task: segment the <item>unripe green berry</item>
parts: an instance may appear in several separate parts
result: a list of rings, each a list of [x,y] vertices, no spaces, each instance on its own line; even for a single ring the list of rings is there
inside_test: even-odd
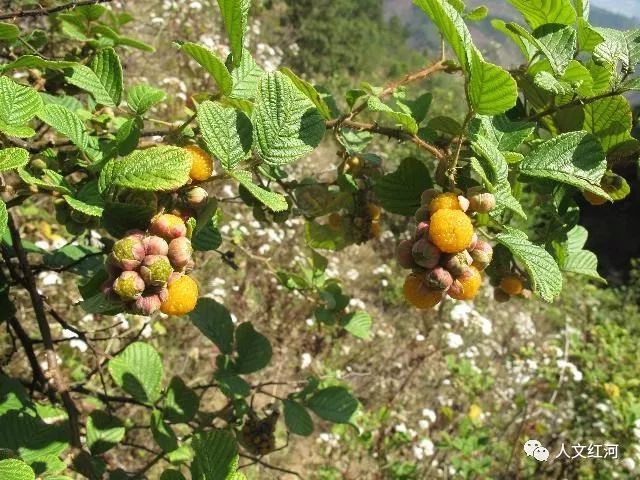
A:
[[[145,256],[145,249],[142,241],[134,236],[130,236],[119,240],[114,244],[112,252],[112,258],[115,262],[115,265],[125,270],[134,270],[138,268]]]
[[[168,258],[166,256],[156,255],[149,255],[144,258],[140,270],[140,274],[147,286],[152,287],[160,287],[165,285],[173,272],[173,269]]]
[[[141,276],[136,272],[132,271],[125,271],[114,281],[113,290],[123,301],[132,301],[139,297],[145,289],[146,287],[145,283]]]
[[[188,264],[192,257],[193,253],[191,242],[187,237],[181,237],[173,240],[169,243],[168,257],[171,264],[176,270],[181,270]]]
[[[195,208],[203,206],[207,202],[208,198],[208,192],[204,188],[195,186],[189,189],[184,197],[189,205]]]

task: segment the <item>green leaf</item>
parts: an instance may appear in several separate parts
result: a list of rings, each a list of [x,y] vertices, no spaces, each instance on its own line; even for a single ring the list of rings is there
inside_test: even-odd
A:
[[[561,266],[562,271],[582,275],[598,281],[606,282],[599,274],[597,270],[598,266],[598,258],[593,252],[586,250],[581,250],[576,252],[569,252]]]
[[[148,344],[140,342],[134,342],[123,351],[110,361],[108,365],[109,372],[115,383],[140,402],[150,403],[154,402],[159,398],[163,374],[163,369],[159,354],[153,347]]]
[[[46,190],[59,192],[63,194],[72,195],[72,188],[63,176],[59,173],[55,171],[47,169],[44,170],[42,177],[39,178],[32,175],[24,168],[18,168],[18,174],[23,181],[29,185],[33,185]]]
[[[151,219],[157,212],[157,207],[150,203],[146,205],[107,201],[104,208],[102,220],[102,226],[113,236],[117,238],[123,236],[128,230],[139,229],[146,229]]]
[[[122,67],[119,58],[113,49],[109,47],[98,51],[91,62],[89,67],[82,65],[77,65],[70,68],[66,73],[68,82],[86,91],[92,95],[97,103],[110,107],[114,107],[118,106],[121,100],[123,91],[123,78]]]
[[[250,0],[217,0],[221,11],[223,20],[229,39],[233,60],[233,64],[237,67],[240,63],[243,55],[244,37],[247,29],[248,15],[249,9],[251,4]]]
[[[498,19],[491,19],[491,24],[493,28],[501,32],[511,39],[518,47],[526,60],[528,63],[532,58],[536,51],[536,47],[529,42],[529,41],[517,34],[509,28],[504,20]]]
[[[416,120],[409,114],[401,112],[397,112],[382,102],[378,97],[370,96],[367,102],[367,107],[370,111],[383,113],[393,120],[397,125],[401,126],[404,130],[413,135],[417,134],[418,128]]]
[[[6,64],[0,65],[0,72],[7,72],[11,70],[24,68],[27,69],[51,69],[60,70],[78,65],[76,62],[68,61],[51,61],[35,55],[23,55],[16,60]]]
[[[43,121],[71,140],[80,150],[87,150],[89,143],[89,136],[81,119],[72,111],[61,105],[48,104],[39,112],[38,117]]]
[[[187,423],[195,416],[199,408],[200,400],[198,394],[192,389],[188,387],[180,377],[174,376],[171,380],[168,388],[165,400],[163,413],[166,420],[173,423]]]
[[[420,206],[420,201],[422,193],[433,186],[433,182],[428,169],[422,162],[414,158],[408,158],[403,160],[398,168],[395,172],[388,174],[379,179],[374,186],[374,190],[378,199],[385,210],[394,213],[411,217]]]
[[[216,53],[200,45],[190,42],[186,42],[180,45],[181,49],[190,56],[208,72],[214,79],[219,87],[221,92],[225,95],[231,94],[233,86],[233,80],[223,61],[219,59]]]
[[[474,135],[480,135],[485,137],[497,146],[498,149],[503,152],[513,152],[519,148],[522,144],[533,132],[535,128],[535,123],[527,122],[513,122],[505,115],[491,116],[476,116],[470,124],[470,132]]]
[[[156,442],[164,452],[170,452],[178,448],[178,440],[176,434],[169,425],[165,422],[161,411],[157,410],[153,410],[151,417],[151,421],[150,425],[152,434]]]
[[[307,405],[315,414],[324,419],[334,423],[348,423],[358,407],[358,401],[343,387],[332,386],[318,391],[308,400]]]
[[[466,18],[471,21],[479,21],[484,20],[487,16],[489,12],[488,8],[486,6],[482,5],[478,7],[477,7],[470,12],[466,15]]]
[[[560,24],[546,24],[536,29],[532,34],[516,23],[510,23],[506,26],[515,33],[526,39],[529,43],[535,46],[539,51],[545,55],[555,75],[559,76],[563,75],[567,67],[574,57],[577,47],[577,37],[576,32],[573,26],[564,26]]]
[[[242,54],[242,59],[239,65],[231,73],[233,81],[233,88],[230,96],[233,98],[250,100],[256,98],[258,86],[261,78],[264,72],[257,64],[249,52],[245,50]]]
[[[255,330],[253,326],[250,322],[245,322],[238,326],[235,332],[237,357],[235,363],[235,372],[242,374],[247,374],[256,372],[266,367],[270,362],[272,355],[272,348],[268,339],[263,335]]]
[[[251,150],[253,133],[251,121],[245,114],[237,110],[209,101],[205,101],[197,107],[197,117],[207,149],[218,159],[225,170],[232,170],[241,162],[246,159]]]
[[[601,189],[600,182],[606,170],[606,161],[605,154],[597,138],[592,134],[585,132],[573,132],[560,135],[543,143],[526,157],[519,165],[520,172],[528,176],[552,180],[590,191],[605,198],[609,198],[608,194]]]
[[[509,73],[500,67],[484,61],[479,54],[474,54],[470,72],[471,78],[469,85],[469,94],[474,111],[479,114],[488,115],[494,115],[502,113],[510,109],[515,105],[518,93],[516,83]]]
[[[573,25],[576,20],[576,11],[569,0],[508,0],[508,2],[516,8],[523,16],[525,20],[530,26],[534,30],[545,24],[552,24]]]
[[[20,460],[16,459],[6,459],[1,461],[0,462],[0,479],[5,480],[35,480],[35,473],[27,464]]]
[[[172,191],[188,183],[191,166],[191,161],[186,151],[180,147],[166,146],[159,146],[142,150],[138,150],[123,159],[112,159],[105,166],[101,173],[100,181],[101,187],[116,187],[147,191]]]
[[[297,76],[294,72],[287,68],[282,68],[281,72],[289,78],[298,89],[301,92],[313,103],[324,118],[328,120],[332,118],[331,111],[324,99],[315,88],[314,86]]]
[[[372,317],[364,311],[358,311],[349,314],[342,320],[345,330],[352,334],[354,336],[358,338],[367,340],[371,338]]]
[[[314,221],[310,221],[305,224],[305,240],[308,245],[313,248],[324,249],[337,251],[346,247],[349,243],[349,241],[346,237],[345,233],[342,229],[336,230],[329,226],[320,224]]]
[[[191,467],[191,472],[193,480],[227,480],[235,473],[237,466],[238,445],[234,437],[230,432],[221,430],[215,430],[207,432],[195,434],[192,445],[195,455]]]
[[[622,73],[625,74],[634,72],[636,66],[640,61],[640,30],[635,30],[623,31],[607,28],[593,28],[604,40],[595,47],[593,53],[593,57],[595,62],[606,67],[613,72],[617,71],[618,64],[622,63]]]
[[[588,20],[590,12],[590,0],[573,0],[576,12],[578,17]]]
[[[219,386],[222,393],[229,398],[243,398],[249,396],[251,392],[251,386],[240,376],[228,370],[219,368],[214,375],[215,380]]]
[[[267,190],[253,183],[251,171],[237,170],[230,174],[257,199],[274,212],[282,212],[288,210],[289,206],[286,199],[283,195]]]
[[[27,150],[20,148],[15,148],[7,148],[0,150],[0,172],[2,172],[18,168],[23,167],[29,162],[29,153]]]
[[[186,480],[184,476],[180,471],[171,469],[172,470],[165,470],[160,477],[160,480]]]
[[[281,165],[290,163],[309,154],[319,145],[323,138],[326,130],[324,119],[309,99],[297,89],[290,79],[280,72],[267,73],[259,83],[257,98],[252,120],[254,125],[254,142],[257,152],[264,161],[273,165]]]
[[[27,137],[32,135],[27,135],[28,131],[24,129],[29,121],[40,112],[43,106],[43,102],[41,98],[33,88],[21,85],[17,83],[5,76],[0,76],[0,131],[3,131],[9,135]]]
[[[610,171],[607,171],[604,176],[601,185],[614,201],[619,201],[624,199],[630,194],[631,190],[629,185],[625,178]]]
[[[98,455],[104,453],[118,444],[125,437],[125,427],[123,422],[119,419],[103,411],[96,410],[91,413],[87,421],[87,426],[86,443],[93,455]]]
[[[528,239],[525,233],[506,226],[506,233],[497,234],[496,238],[499,243],[505,246],[524,267],[529,275],[532,287],[534,292],[547,302],[551,302],[561,293],[563,280],[560,270],[553,257],[542,247],[532,244]]]
[[[219,248],[222,243],[222,237],[219,229],[218,228],[218,220],[214,217],[209,220],[205,225],[200,228],[197,228],[192,237],[192,245],[195,251],[214,251]]]
[[[225,306],[210,298],[204,297],[199,299],[195,309],[189,316],[194,325],[208,338],[215,343],[222,353],[229,355],[233,352],[234,330],[234,326],[229,312]]]
[[[311,417],[304,406],[293,400],[285,399],[283,402],[284,417],[287,428],[291,433],[302,436],[308,436],[313,433],[314,425]]]
[[[634,139],[630,134],[632,130],[633,120],[632,112],[628,101],[622,96],[614,96],[601,99],[591,103],[584,105],[584,122],[582,128],[598,137],[605,152],[610,152],[617,146]]]
[[[4,22],[0,22],[0,41],[12,40],[17,39],[20,35],[20,30],[16,25],[9,23]]]
[[[129,107],[138,115],[144,115],[150,108],[166,99],[166,93],[163,91],[143,84],[139,84],[129,89],[127,100]]]
[[[0,201],[0,238],[4,237],[8,230],[8,213],[6,204],[1,200]]]
[[[557,79],[549,72],[542,71],[536,74],[534,78],[534,84],[539,88],[555,95],[570,95],[576,92],[576,87],[569,83]]]

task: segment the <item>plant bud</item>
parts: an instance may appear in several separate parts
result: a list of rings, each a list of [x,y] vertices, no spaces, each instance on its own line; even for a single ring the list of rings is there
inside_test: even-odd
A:
[[[166,256],[156,255],[150,255],[144,258],[140,271],[140,274],[147,286],[152,287],[157,287],[164,286],[173,272],[173,269],[168,258]]]
[[[119,268],[130,271],[138,268],[145,256],[145,249],[142,241],[134,236],[130,236],[119,240],[114,245],[112,251],[112,259]]]
[[[175,272],[175,270],[170,276],[167,282],[167,287],[169,286],[175,281],[181,278],[184,274],[179,272]]]
[[[421,200],[421,204],[428,207],[429,203],[440,193],[435,189],[428,189],[422,193]]]
[[[418,240],[422,238],[428,238],[429,228],[429,223],[427,222],[421,222],[417,225],[414,237],[415,240]]]
[[[168,288],[165,286],[158,290],[157,290],[156,294],[157,294],[161,302],[163,303],[167,300],[169,295]]]
[[[424,206],[421,206],[416,212],[414,217],[416,221],[416,222],[420,223],[429,221],[430,215],[428,207]]]
[[[144,237],[143,242],[145,249],[146,255],[162,255],[166,256],[169,250],[169,246],[167,242],[162,238],[157,236]]]
[[[152,219],[149,230],[153,235],[156,235],[161,237],[168,241],[170,241],[176,238],[187,236],[187,228],[182,218],[171,214],[160,214]]]
[[[437,267],[426,275],[426,284],[429,288],[437,290],[447,290],[451,286],[453,282],[453,278],[448,271],[441,267]]]
[[[449,288],[447,292],[449,296],[453,298],[460,297],[462,296],[464,292],[464,288],[462,284],[459,280],[455,279],[452,283]]]
[[[493,250],[490,244],[479,239],[476,243],[475,247],[470,253],[474,265],[480,270],[486,269],[492,260],[493,254]]]
[[[521,293],[520,294],[523,298],[529,300],[533,297],[533,293],[531,290],[527,289],[523,289]]]
[[[470,210],[481,213],[487,213],[494,209],[496,205],[496,200],[494,195],[490,193],[485,191],[482,187],[473,187],[468,190],[467,194],[470,204]]]
[[[169,245],[168,257],[171,264],[176,270],[180,270],[185,267],[191,258],[192,258],[193,250],[190,240],[184,236],[171,241]]]
[[[473,261],[469,254],[466,250],[459,253],[447,255],[444,259],[443,266],[447,270],[456,278],[460,277],[466,272]]]
[[[470,206],[470,201],[464,196],[459,194],[458,199],[458,200],[460,207],[463,212],[467,212]]]
[[[144,231],[136,229],[131,230],[127,231],[124,238],[135,238],[141,240],[143,240],[145,236],[146,235]]]
[[[194,258],[190,258],[186,265],[184,267],[182,271],[187,274],[192,272],[194,270],[195,266],[195,261],[192,259]]]
[[[208,198],[208,192],[204,188],[195,186],[189,189],[186,194],[185,198],[189,205],[195,208],[202,206],[207,202]]]
[[[145,283],[141,276],[137,272],[131,271],[125,271],[114,281],[113,288],[114,292],[124,301],[131,301],[137,299],[142,293],[146,287]]]
[[[511,297],[511,296],[499,288],[495,288],[494,291],[494,300],[499,303],[505,303],[509,301]]]
[[[412,252],[413,244],[412,240],[404,240],[397,245],[396,252],[396,258],[401,267],[407,269],[413,269],[416,265]]]
[[[479,239],[478,235],[474,232],[472,236],[472,239],[470,244],[467,250],[470,252],[476,248],[477,243]]]
[[[414,243],[412,250],[412,254],[415,262],[421,267],[429,269],[437,266],[441,258],[442,252],[432,243],[426,239],[421,239]]]
[[[147,295],[141,296],[134,301],[131,307],[134,313],[145,316],[149,316],[156,312],[160,309],[162,302],[158,294],[154,294]]]

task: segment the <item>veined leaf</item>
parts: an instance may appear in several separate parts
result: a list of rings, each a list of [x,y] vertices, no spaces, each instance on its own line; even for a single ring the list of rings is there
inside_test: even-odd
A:
[[[562,271],[581,275],[606,283],[606,281],[600,275],[597,270],[598,266],[598,258],[593,252],[586,250],[581,250],[576,252],[569,252],[561,266]]]
[[[343,387],[334,386],[319,390],[308,400],[308,406],[315,414],[324,419],[334,423],[348,423],[358,407],[358,401]]]
[[[535,128],[535,124],[530,122],[512,122],[506,115],[490,116],[477,115],[472,121],[470,127],[470,132],[474,135],[480,135],[485,137],[497,146],[500,151],[505,152],[513,152],[519,148],[522,144],[533,132]]]
[[[281,72],[288,77],[299,90],[313,103],[325,119],[331,119],[331,112],[329,107],[314,87],[309,83],[297,76],[294,72],[287,68],[282,68]]]
[[[221,430],[213,430],[208,432],[199,433],[195,435],[192,444],[195,455],[191,467],[191,472],[193,480],[225,480],[232,478],[237,468],[238,446],[233,434],[227,431]]]
[[[43,106],[43,101],[36,91],[31,87],[20,85],[9,78],[5,76],[0,76],[0,130],[10,135],[19,136],[31,136],[29,135],[18,135],[21,131],[32,118],[39,113]],[[22,133],[28,133],[25,129]]]
[[[5,459],[0,461],[0,478],[8,480],[35,480],[35,472],[24,461],[17,459]]]
[[[64,195],[64,199],[72,209],[79,211],[87,215],[97,217],[101,217],[104,210],[104,201],[99,191],[97,180],[92,180],[84,185],[76,195]]]
[[[384,113],[390,118],[394,120],[396,124],[400,125],[404,130],[413,135],[417,134],[418,128],[416,120],[409,114],[395,111],[390,107],[385,104],[376,96],[369,96],[367,103],[367,107],[370,111]]]
[[[534,78],[534,84],[538,87],[545,91],[553,94],[557,96],[562,95],[572,95],[576,90],[575,86],[567,82],[556,79],[550,72],[543,71],[536,74]]]
[[[573,25],[576,20],[576,12],[570,0],[508,0],[508,2],[516,8],[523,16],[533,30],[545,24],[552,24]]]
[[[200,404],[200,399],[197,393],[192,389],[187,386],[181,378],[176,376],[172,378],[168,387],[163,410],[164,418],[173,423],[185,423],[191,420],[197,412]]]
[[[12,70],[24,68],[49,69],[61,70],[67,68],[78,65],[76,62],[68,61],[51,61],[35,55],[24,55],[7,64],[0,65],[0,72],[7,72]]]
[[[198,300],[195,310],[189,314],[190,319],[198,329],[218,347],[221,352],[228,355],[233,352],[234,330],[234,326],[229,312],[225,306],[210,298],[203,297]]]
[[[368,340],[371,336],[372,318],[367,312],[362,311],[358,311],[349,314],[343,319],[342,323],[346,331],[347,331],[357,338]]]
[[[610,151],[617,146],[633,139],[630,133],[632,129],[632,112],[628,101],[622,96],[614,96],[601,99],[595,102],[584,105],[584,120],[583,129],[597,136],[606,152]]]
[[[38,115],[40,119],[55,129],[60,133],[68,138],[81,150],[86,151],[89,144],[89,137],[84,125],[78,115],[61,105],[47,104],[43,108]]]
[[[264,72],[257,64],[249,52],[244,50],[242,54],[242,59],[239,65],[233,70],[231,74],[233,81],[233,88],[230,96],[233,98],[250,100],[256,97],[259,82]]]
[[[131,344],[123,351],[110,361],[108,365],[109,372],[115,383],[140,402],[153,403],[159,398],[163,374],[163,369],[159,354],[153,347],[148,344],[140,342],[136,342]]]
[[[82,65],[76,65],[67,70],[67,78],[70,83],[90,93],[95,98],[96,102],[105,106],[114,107],[118,106],[121,100],[123,89],[123,78],[122,67],[119,59],[113,48],[109,47],[98,51],[92,61],[89,67]]]
[[[253,183],[251,171],[237,170],[230,174],[257,199],[274,212],[281,212],[286,211],[289,207],[286,198],[282,195],[263,188]]]
[[[563,281],[561,272],[557,264],[554,259],[545,249],[530,242],[524,232],[506,226],[507,231],[496,236],[497,241],[509,249],[514,256],[524,267],[529,275],[532,287],[534,292],[547,302],[551,302],[561,293]]]
[[[224,95],[228,95],[232,92],[233,84],[233,80],[223,61],[219,59],[216,53],[200,45],[191,42],[187,42],[180,45],[181,49],[190,56],[208,72],[214,79],[218,85],[221,91]]]
[[[242,58],[243,53],[244,37],[247,29],[248,15],[250,4],[250,0],[217,0],[221,11],[226,31],[229,38],[233,61],[234,66],[239,66]]]
[[[304,406],[293,400],[285,399],[283,402],[283,406],[285,422],[288,430],[297,435],[304,436],[308,436],[312,434],[314,428],[313,421],[311,417]]]
[[[474,112],[484,115],[494,115],[503,113],[512,108],[516,103],[518,92],[516,83],[509,73],[500,67],[483,60],[479,52],[474,51],[471,64],[469,88],[469,95]]]
[[[8,213],[6,205],[1,199],[0,201],[0,238],[4,237],[7,232],[8,228]]]
[[[555,75],[559,76],[563,75],[567,67],[573,58],[577,47],[577,38],[575,29],[571,26],[566,26],[559,24],[545,24],[536,29],[532,34],[516,23],[510,23],[506,26],[515,33],[526,39],[542,53],[544,54],[549,61]]]
[[[245,322],[238,326],[235,333],[236,349],[238,355],[235,361],[235,372],[242,374],[250,374],[265,368],[270,362],[272,355],[272,348],[268,339],[263,335],[255,330],[253,326],[250,322]]]
[[[509,28],[504,20],[495,18],[490,21],[493,28],[501,32],[511,39],[518,47],[523,55],[526,61],[529,62],[537,50],[536,46],[531,44],[531,42],[517,34]]]
[[[0,41],[12,40],[17,39],[20,35],[20,29],[15,25],[11,23],[0,22]]]
[[[136,114],[141,115],[145,114],[148,110],[156,104],[162,102],[166,97],[166,93],[163,91],[143,84],[139,84],[129,89],[127,101],[129,106]]]
[[[377,180],[374,189],[379,200],[385,210],[402,215],[409,216],[413,215],[420,206],[420,199],[423,192],[433,186],[433,182],[428,169],[422,162],[414,158],[408,158],[403,160],[398,168],[395,172],[388,174]]]
[[[116,446],[125,437],[125,427],[123,422],[117,418],[101,411],[97,410],[91,413],[87,421],[87,430],[86,441],[89,448],[94,455],[103,453]]]
[[[7,148],[0,150],[0,172],[2,172],[22,167],[26,165],[29,161],[29,152],[24,149],[11,147],[13,148]]]

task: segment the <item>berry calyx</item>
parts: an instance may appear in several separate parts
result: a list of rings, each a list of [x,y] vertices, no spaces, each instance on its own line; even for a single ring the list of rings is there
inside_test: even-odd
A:
[[[169,250],[169,246],[167,242],[163,238],[156,236],[152,236],[143,238],[143,243],[145,247],[146,255],[167,255]]]
[[[191,242],[187,237],[180,237],[171,241],[168,250],[168,257],[171,264],[176,270],[181,270],[189,263],[192,258],[193,250]]]
[[[170,214],[160,214],[152,219],[149,229],[150,232],[154,235],[160,236],[167,241],[171,241],[175,238],[186,236],[187,232],[187,228],[184,221],[178,216]]]
[[[431,215],[432,215],[439,211],[444,209],[449,210],[462,210],[457,194],[449,192],[438,195],[430,201],[428,208]]]
[[[457,253],[466,249],[471,243],[474,231],[471,221],[467,215],[461,210],[443,209],[439,209],[432,215],[429,230],[429,236],[432,242],[442,251],[446,253]]]
[[[188,152],[191,162],[191,168],[189,176],[192,180],[199,181],[207,181],[213,174],[214,169],[213,166],[213,159],[206,151],[195,145],[190,145],[183,148]]]
[[[490,244],[479,239],[476,243],[475,247],[470,253],[471,257],[473,260],[473,264],[477,269],[481,271],[487,268],[491,262],[493,257],[493,249]]]
[[[404,296],[407,301],[417,308],[422,309],[429,309],[435,307],[442,299],[443,295],[442,291],[431,289],[428,288],[423,275],[411,274],[406,277],[403,289]]]
[[[506,293],[510,295],[519,295],[524,291],[524,286],[522,280],[517,276],[513,275],[509,275],[502,278],[500,284],[500,288]]]
[[[462,276],[455,280],[448,291],[448,295],[453,298],[459,300],[471,300],[476,296],[480,288],[482,281],[481,273],[475,267],[471,266]]]
[[[111,256],[111,263],[118,268],[129,271],[137,269],[140,265],[146,254],[144,244],[139,238],[134,235],[131,235],[119,240],[114,244]]]
[[[131,271],[125,271],[113,282],[113,292],[119,296],[123,301],[132,301],[139,297],[145,289],[146,285],[143,279],[137,272]]]
[[[167,288],[168,292],[167,298],[162,304],[160,308],[161,312],[168,315],[179,316],[185,315],[193,311],[197,303],[199,292],[196,282],[190,277],[186,275],[181,275],[177,277],[174,275],[170,280]]]
[[[148,255],[144,260],[140,269],[140,274],[147,286],[158,287],[164,286],[173,272],[173,269],[171,264],[166,256],[156,255]]]
[[[469,206],[471,210],[480,213],[487,213],[494,209],[496,205],[496,199],[494,195],[486,191],[481,187],[472,187],[467,192],[467,197],[469,201]]]

